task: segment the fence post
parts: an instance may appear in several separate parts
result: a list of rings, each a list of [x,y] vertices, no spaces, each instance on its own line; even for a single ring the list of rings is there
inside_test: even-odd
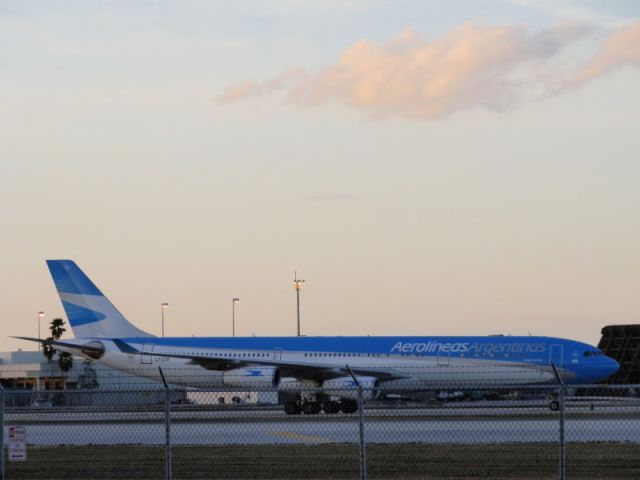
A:
[[[364,393],[362,384],[359,382],[347,363],[346,368],[357,386],[358,396],[359,431],[360,457],[360,480],[367,480],[366,447],[364,432]]]
[[[5,480],[5,456],[4,433],[4,419],[5,397],[5,392],[4,388],[0,383],[0,480]]]
[[[565,480],[566,473],[565,450],[565,387],[564,382],[555,364],[551,361],[551,366],[559,386],[558,387],[559,426],[559,480]]]
[[[362,385],[358,382],[358,401],[359,423],[360,449],[360,476],[361,480],[367,480],[366,450],[366,446],[364,434],[364,400],[363,389]]]
[[[163,373],[161,367],[158,367],[165,389],[165,400],[164,404],[165,408],[165,480],[172,480],[172,463],[171,440],[171,434],[170,430],[171,424],[170,417],[171,391],[167,383]]]
[[[565,389],[563,384],[559,388],[559,438],[560,442],[559,463],[559,476],[560,480],[565,480],[566,471],[565,454]]]

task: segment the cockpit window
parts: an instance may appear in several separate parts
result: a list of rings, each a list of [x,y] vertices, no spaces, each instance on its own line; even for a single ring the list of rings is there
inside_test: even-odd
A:
[[[604,356],[604,353],[600,351],[585,351],[583,355],[585,357],[589,357]]]

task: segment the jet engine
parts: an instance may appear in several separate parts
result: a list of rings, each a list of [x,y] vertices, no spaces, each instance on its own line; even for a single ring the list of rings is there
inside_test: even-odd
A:
[[[242,387],[265,387],[269,388],[278,387],[280,380],[280,373],[278,367],[264,366],[258,366],[254,367],[247,367],[223,371],[222,381],[225,386]]]
[[[105,347],[103,343],[99,341],[91,341],[81,346],[81,353],[86,356],[94,360],[98,360],[104,356],[105,352]]]
[[[358,393],[357,384],[351,376],[336,378],[323,382],[322,386],[325,394],[350,399],[358,399]],[[362,376],[356,376],[357,381],[363,387],[363,398],[366,400],[374,400],[380,397],[379,381],[376,377]]]

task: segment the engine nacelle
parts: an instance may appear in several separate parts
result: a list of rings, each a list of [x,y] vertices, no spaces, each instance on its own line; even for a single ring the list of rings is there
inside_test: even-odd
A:
[[[93,360],[98,360],[105,356],[106,350],[104,343],[94,340],[83,344],[70,343],[71,346],[72,344],[75,348],[64,346],[56,346],[55,348],[60,351],[72,354],[77,354],[79,348],[81,354]]]
[[[104,356],[105,352],[105,347],[103,343],[99,341],[91,341],[82,346],[81,353],[86,356],[94,360],[98,360]]]
[[[324,392],[329,395],[350,399],[358,399],[358,393],[357,384],[351,376],[347,377],[341,377],[325,381],[322,385]],[[379,381],[376,377],[356,376],[357,381],[363,388],[363,398],[366,400],[374,400],[380,397]]]
[[[254,387],[271,388],[278,387],[280,380],[280,373],[278,367],[264,366],[257,366],[228,370],[223,372],[222,381],[225,386],[242,387]]]

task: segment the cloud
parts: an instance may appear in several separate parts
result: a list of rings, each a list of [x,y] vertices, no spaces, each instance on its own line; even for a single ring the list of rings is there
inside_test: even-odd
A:
[[[571,85],[576,86],[600,76],[625,65],[640,66],[640,21],[621,28],[615,29],[608,37],[603,44],[601,50],[572,78]]]
[[[307,75],[305,71],[301,69],[288,69],[266,82],[259,84],[252,81],[248,81],[227,87],[224,93],[216,98],[217,104],[224,104],[233,102],[251,96],[259,96],[273,93],[277,91],[286,89],[290,83],[303,80]]]
[[[563,85],[576,74],[557,64],[563,50],[592,33],[592,29],[574,24],[562,24],[533,33],[519,26],[489,26],[467,23],[432,41],[424,40],[410,28],[381,46],[362,39],[346,49],[336,64],[311,74],[300,68],[287,70],[263,83],[246,82],[228,87],[216,101],[221,104],[282,92],[286,101],[305,106],[317,106],[334,102],[367,112],[376,117],[401,117],[422,120],[434,120],[459,111],[477,108],[503,109],[513,104],[528,89],[550,92],[558,91],[558,85]],[[637,63],[640,53],[637,48],[640,37],[640,21],[623,30],[612,33],[599,53],[586,64],[578,78],[582,81],[595,77],[623,63]]]

